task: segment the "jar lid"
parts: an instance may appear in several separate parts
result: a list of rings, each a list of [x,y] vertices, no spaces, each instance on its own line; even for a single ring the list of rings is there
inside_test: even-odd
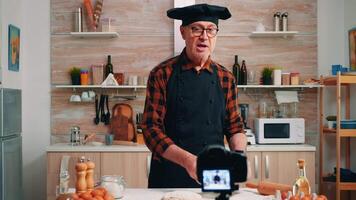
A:
[[[88,73],[88,70],[86,69],[81,69],[80,72],[83,73]]]
[[[297,72],[293,72],[289,74],[293,75],[299,75],[301,73]]]

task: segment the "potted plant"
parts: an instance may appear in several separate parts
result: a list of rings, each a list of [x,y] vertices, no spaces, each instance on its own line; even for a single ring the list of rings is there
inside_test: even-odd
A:
[[[80,79],[80,68],[74,67],[72,69],[71,67],[70,73],[72,84],[73,85],[79,85],[81,84]]]
[[[333,128],[333,124],[336,122],[336,118],[338,118],[334,115],[330,115],[326,117],[326,119],[328,122],[328,128],[331,129]]]
[[[263,85],[272,85],[272,81],[273,83],[272,78],[273,68],[265,67],[262,72],[262,81]]]

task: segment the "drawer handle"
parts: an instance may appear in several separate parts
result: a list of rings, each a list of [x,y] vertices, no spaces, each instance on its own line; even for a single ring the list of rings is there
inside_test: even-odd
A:
[[[146,169],[147,169],[146,173],[147,179],[149,177],[150,167],[151,159],[151,155],[149,155],[148,157],[147,155],[146,162]]]
[[[265,178],[268,179],[269,177],[269,157],[267,154],[265,157],[265,165],[266,163],[265,168]]]
[[[254,175],[255,179],[258,179],[258,173],[259,169],[258,171],[259,168],[258,157],[256,154],[254,157]]]

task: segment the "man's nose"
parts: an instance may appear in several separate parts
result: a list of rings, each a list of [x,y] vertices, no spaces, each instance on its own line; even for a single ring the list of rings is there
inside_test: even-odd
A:
[[[200,36],[200,39],[207,40],[208,38],[207,31],[205,28]]]

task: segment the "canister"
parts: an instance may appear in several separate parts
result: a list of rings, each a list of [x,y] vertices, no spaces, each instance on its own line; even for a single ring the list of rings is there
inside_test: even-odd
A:
[[[84,69],[81,69],[80,77],[81,81],[81,85],[88,85],[89,83],[89,77],[88,70]]]
[[[282,74],[282,85],[290,85],[290,73],[285,72],[283,73]]]
[[[299,73],[298,72],[294,72],[290,74],[291,85],[299,85]]]
[[[80,6],[78,9],[77,7],[77,11],[76,9],[74,20],[75,18],[75,32],[82,32],[83,30],[83,24],[82,19],[83,21],[82,13],[82,9]]]

